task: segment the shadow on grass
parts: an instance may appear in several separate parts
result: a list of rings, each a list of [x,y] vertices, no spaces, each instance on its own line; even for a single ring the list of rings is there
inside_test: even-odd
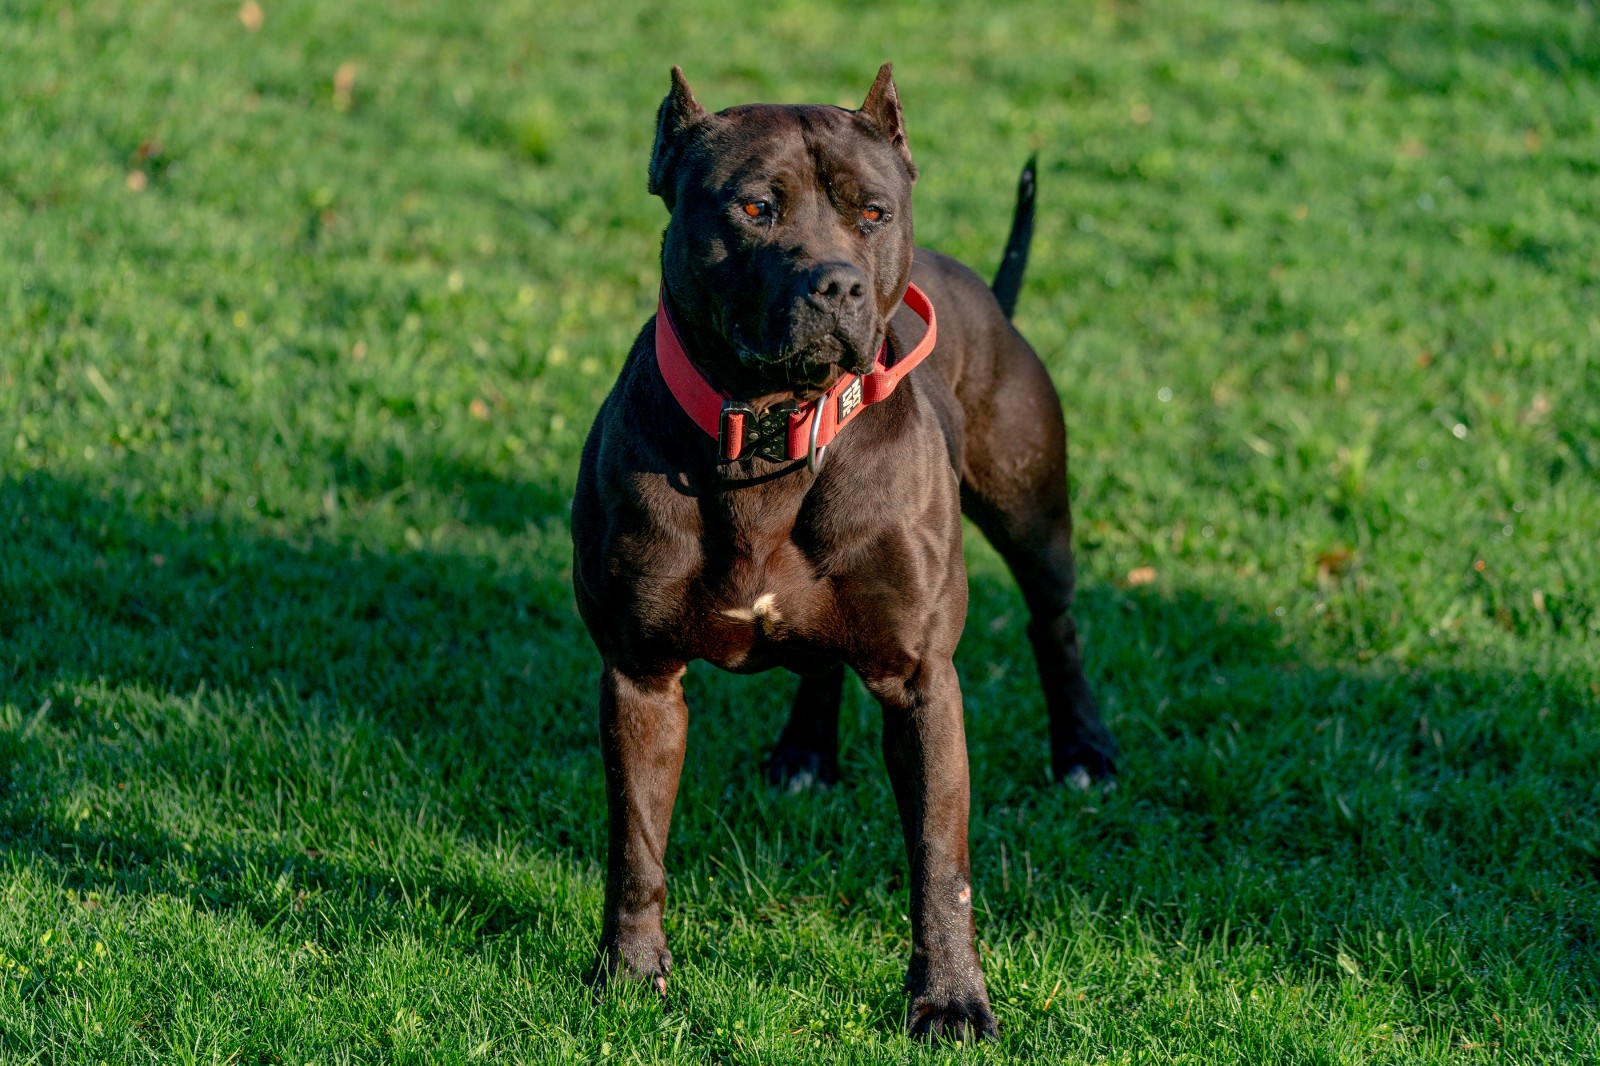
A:
[[[227,521],[147,518],[79,483],[43,476],[0,483],[0,706],[14,719],[0,733],[0,842],[15,862],[45,862],[76,891],[180,896],[269,925],[330,914],[320,932],[331,941],[431,922],[464,945],[529,928],[596,923],[604,809],[593,714],[594,654],[570,604],[565,544],[513,534],[565,514],[559,492],[531,493],[519,521],[503,488],[464,469],[445,480],[469,486],[471,520],[508,538],[480,551],[376,551],[334,536],[285,541]],[[977,553],[970,620],[961,653],[974,776],[973,847],[990,937],[1020,939],[1061,926],[1084,899],[1109,922],[1124,914],[1171,934],[1270,942],[1298,965],[1321,971],[1349,938],[1427,928],[1445,931],[1419,995],[1469,986],[1474,972],[1559,1000],[1600,994],[1600,850],[1588,694],[1576,679],[1448,670],[1350,669],[1304,662],[1283,630],[1250,607],[1196,592],[1088,586],[1078,608],[1099,690],[1125,753],[1122,787],[1106,796],[1073,795],[1047,785],[1045,729],[1019,596],[990,554]],[[897,825],[877,753],[875,711],[858,687],[846,700],[844,787],[823,795],[778,798],[759,781],[758,757],[776,734],[790,688],[698,669],[691,674],[691,740],[673,836],[677,922],[718,914],[718,898],[698,879],[727,871],[759,883],[773,901],[839,897],[844,910],[893,924],[904,907]],[[509,885],[494,856],[586,881],[592,900]]]

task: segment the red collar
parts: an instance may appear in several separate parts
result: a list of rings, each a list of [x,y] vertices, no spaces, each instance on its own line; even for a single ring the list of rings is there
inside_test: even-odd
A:
[[[729,461],[752,454],[774,461],[807,459],[812,468],[839,430],[868,406],[885,399],[905,376],[934,349],[937,332],[935,310],[925,294],[915,284],[909,284],[903,299],[905,304],[928,324],[926,333],[913,349],[889,366],[887,343],[878,352],[873,371],[862,376],[847,372],[817,400],[801,404],[791,400],[774,404],[759,416],[750,405],[734,399],[711,383],[689,359],[663,297],[659,301],[654,330],[656,358],[663,379],[681,407],[705,433],[718,442],[719,461]]]

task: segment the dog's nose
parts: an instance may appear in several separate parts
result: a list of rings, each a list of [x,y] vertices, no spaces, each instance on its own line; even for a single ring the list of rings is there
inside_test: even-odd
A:
[[[860,303],[864,299],[866,290],[866,278],[862,271],[849,263],[827,263],[814,268],[808,277],[809,295],[819,303],[834,305],[841,308]]]

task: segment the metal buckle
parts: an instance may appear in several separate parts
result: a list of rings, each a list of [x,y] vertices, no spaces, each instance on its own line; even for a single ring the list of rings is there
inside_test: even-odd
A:
[[[741,401],[730,399],[724,402],[719,418],[718,441],[719,462],[737,461],[729,456],[730,430],[730,415],[737,414],[742,416],[742,431],[739,437],[739,460],[759,457],[772,462],[784,462],[788,460],[788,430],[789,416],[800,408],[796,401],[784,401],[773,405],[763,415],[758,415],[750,405]]]
[[[788,432],[789,416],[799,409],[799,404],[791,399],[773,405],[759,419],[759,435],[754,444],[755,454],[771,462],[788,462]]]

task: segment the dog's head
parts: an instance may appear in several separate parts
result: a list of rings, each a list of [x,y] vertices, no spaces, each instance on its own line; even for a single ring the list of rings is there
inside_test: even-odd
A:
[[[725,388],[751,393],[823,388],[843,372],[870,369],[909,277],[913,249],[911,191],[915,176],[890,65],[884,63],[860,110],[814,105],[746,105],[711,114],[698,105],[680,69],[672,70],[672,88],[660,107],[648,185],[672,213],[663,241],[663,275],[668,297],[694,358]]]

